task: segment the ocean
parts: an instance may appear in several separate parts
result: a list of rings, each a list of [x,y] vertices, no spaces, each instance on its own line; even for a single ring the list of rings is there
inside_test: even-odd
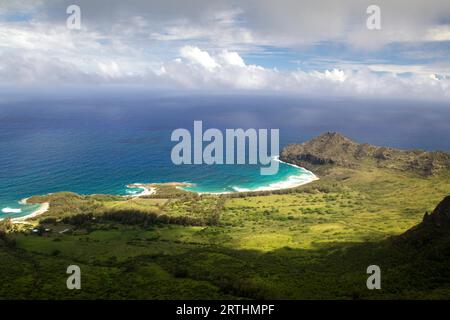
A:
[[[149,93],[130,94],[54,95],[41,95],[37,93],[14,98],[8,97],[0,100],[0,218],[25,216],[37,209],[38,205],[23,205],[18,202],[27,197],[61,191],[70,191],[82,194],[101,193],[123,195],[132,195],[139,191],[125,186],[134,183],[181,182],[193,183],[192,191],[211,193],[275,189],[284,188],[310,180],[312,176],[308,171],[281,162],[277,175],[261,176],[259,165],[175,165],[171,163],[170,152],[175,143],[170,140],[171,131],[180,127],[192,130],[193,120],[202,120],[205,128],[263,128],[280,130],[280,147],[296,142],[302,142],[327,131],[338,131],[358,141],[403,148],[413,148],[450,150],[450,111],[448,106],[438,104],[336,100],[320,101],[302,98],[275,96],[209,96],[157,95]]]

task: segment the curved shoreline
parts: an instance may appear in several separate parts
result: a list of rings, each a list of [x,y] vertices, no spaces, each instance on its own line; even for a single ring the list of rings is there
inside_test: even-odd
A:
[[[14,223],[18,223],[23,222],[28,219],[33,218],[42,214],[48,211],[50,206],[49,202],[43,202],[45,203],[41,203],[39,208],[31,213],[31,214],[21,217],[13,218],[10,220]]]
[[[269,191],[284,190],[294,188],[310,183],[319,179],[314,173],[302,167],[280,160],[278,155],[274,159],[274,160],[296,168],[302,170],[302,173],[299,175],[291,175],[282,180],[269,183],[269,184],[259,186],[253,189],[249,188],[242,188],[235,186],[232,187],[233,191],[216,192],[200,191],[196,191],[184,188],[182,188],[183,190],[200,194],[210,194],[214,195],[238,193],[247,192],[260,192]],[[298,182],[293,182],[289,183],[290,180],[295,180],[299,177]],[[305,180],[304,176],[306,173],[310,178]]]
[[[14,223],[24,223],[26,219],[27,220],[38,216],[48,211],[50,206],[50,202],[45,202],[40,204],[39,208],[38,208],[29,214],[20,217],[12,218],[7,217],[3,218],[0,218],[0,222],[1,221],[5,219],[9,219]],[[24,198],[19,201],[19,204],[24,205],[28,204],[27,203],[27,199],[29,198]]]
[[[214,192],[206,192],[191,190],[184,187],[185,185],[194,186],[194,184],[185,182],[181,183],[176,182],[170,183],[161,183],[162,185],[173,184],[173,186],[189,192],[193,192],[199,194],[208,194],[215,195],[248,192],[260,192],[290,189],[304,185],[319,179],[314,173],[306,169],[290,163],[280,160],[278,156],[274,160],[296,168],[302,170],[301,174],[295,175],[291,175],[282,180],[269,183],[269,184],[260,186],[253,189],[248,188],[232,187],[234,191]],[[158,183],[134,183],[126,185],[127,188],[136,188],[144,190],[138,194],[124,195],[124,197],[138,198],[144,196],[156,194]],[[21,223],[28,219],[33,218],[47,212],[50,206],[48,202],[40,203],[40,207],[31,213],[21,217],[11,218],[11,221],[15,223]],[[23,205],[27,205],[27,198],[19,200],[19,204]],[[308,176],[308,178],[304,178],[305,172]],[[6,218],[0,218],[0,221],[4,219]]]
[[[134,184],[129,184],[125,186],[128,188],[134,188],[143,189],[143,191],[137,194],[127,195],[123,196],[125,197],[129,197],[136,198],[148,195],[151,195],[156,193],[156,188],[152,187],[147,187],[146,185],[148,184],[140,183],[132,183]]]

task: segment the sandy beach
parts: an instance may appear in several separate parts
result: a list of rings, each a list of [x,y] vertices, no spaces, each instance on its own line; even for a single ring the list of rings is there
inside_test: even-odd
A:
[[[127,185],[128,188],[139,188],[144,190],[140,193],[135,195],[131,195],[132,198],[136,198],[144,196],[151,195],[156,193],[156,188],[148,185],[139,183],[137,183],[133,184]]]
[[[19,223],[23,222],[28,219],[38,216],[48,211],[49,207],[50,206],[48,202],[44,202],[46,203],[42,203],[39,208],[32,213],[28,215],[22,217],[10,219],[14,223]]]
[[[318,179],[312,172],[303,169],[310,174],[309,178],[305,180],[302,176],[290,176],[287,180],[274,183],[270,185],[258,188],[254,190],[236,187],[234,191],[214,193],[204,192],[197,192],[200,194],[223,194],[237,192],[251,192],[266,191],[286,189],[295,187],[306,184]],[[130,197],[133,199],[145,196],[156,194],[158,185],[169,186],[177,188],[180,188],[192,186],[194,184],[183,182],[171,182],[167,183],[153,183],[149,184],[139,183],[135,183],[127,185],[128,188],[138,188],[144,190],[137,194],[126,196],[124,197]],[[40,204],[39,208],[30,214],[25,216],[11,219],[12,223],[25,223],[29,219],[33,218],[47,212],[50,206],[48,202]],[[20,204],[27,204],[27,198],[20,200]],[[290,165],[296,167],[298,166],[287,163]],[[278,161],[283,162],[278,159]]]

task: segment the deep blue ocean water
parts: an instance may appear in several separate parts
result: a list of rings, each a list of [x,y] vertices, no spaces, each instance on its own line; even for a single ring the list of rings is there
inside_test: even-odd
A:
[[[83,194],[103,193],[124,195],[133,191],[126,188],[126,184],[175,181],[195,183],[194,192],[226,192],[240,190],[252,190],[268,186],[301,174],[302,170],[282,163],[276,176],[260,176],[260,165],[173,165],[170,158],[170,152],[175,143],[170,141],[170,133],[177,128],[192,129],[194,120],[202,120],[205,128],[280,128],[281,147],[289,143],[302,142],[326,131],[339,131],[358,141],[404,148],[413,148],[450,150],[450,108],[443,104],[331,100],[325,101],[273,96],[268,97],[230,96],[153,96],[149,94],[131,95],[117,95],[50,96],[36,94],[24,97],[8,97],[0,101],[0,210],[7,208],[21,210],[21,212],[0,213],[0,218],[24,216],[38,207],[18,205],[18,200],[34,195],[62,191],[71,191]]]

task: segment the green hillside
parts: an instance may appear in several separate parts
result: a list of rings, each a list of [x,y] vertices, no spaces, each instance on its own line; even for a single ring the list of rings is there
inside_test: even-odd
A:
[[[31,202],[50,202],[50,210],[31,221],[31,225],[0,222],[0,298],[87,299],[316,299],[448,299],[450,295],[450,229],[447,224],[446,208],[433,211],[437,204],[450,193],[450,172],[445,161],[447,154],[428,154],[391,149],[380,159],[377,147],[366,145],[367,151],[363,154],[359,145],[350,140],[324,135],[307,147],[298,145],[288,147],[282,154],[285,160],[304,165],[317,173],[320,179],[299,188],[269,192],[222,195],[199,195],[164,186],[154,195],[138,198],[127,198],[103,195],[83,196],[72,193],[59,193],[30,199]],[[382,290],[368,290],[366,286],[366,267],[374,264],[380,266],[382,273]],[[66,267],[72,264],[80,266],[82,273],[82,290],[66,289]],[[332,147],[330,153],[325,153],[324,143]],[[425,212],[434,212],[423,220]],[[421,159],[414,162],[413,153]]]

